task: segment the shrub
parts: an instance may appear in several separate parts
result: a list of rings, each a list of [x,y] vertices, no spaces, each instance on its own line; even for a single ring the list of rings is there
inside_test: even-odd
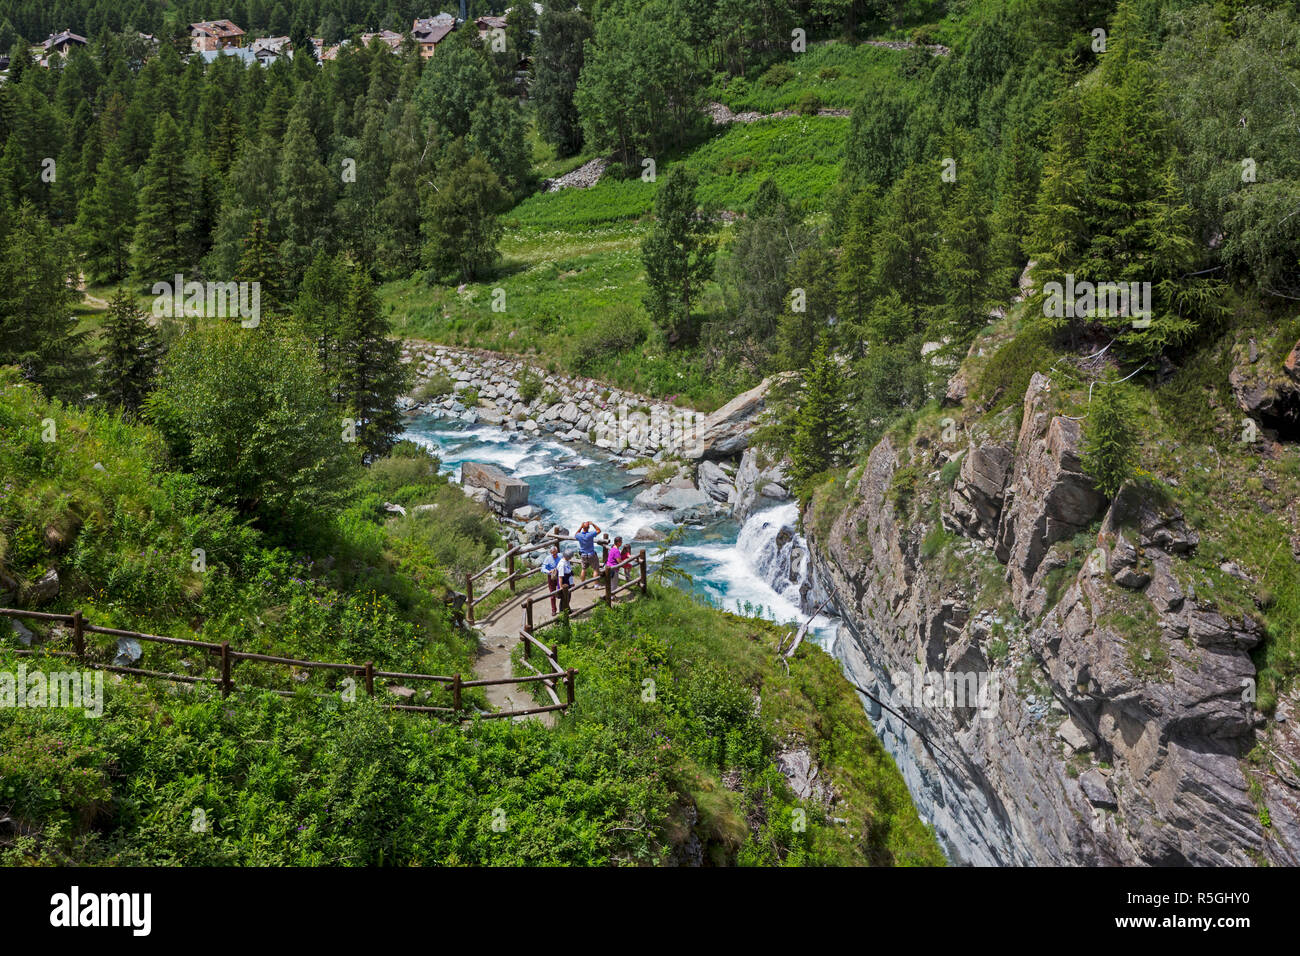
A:
[[[645,341],[649,334],[650,328],[648,320],[642,312],[630,306],[626,306],[600,318],[592,326],[574,338],[573,366],[580,372],[588,373],[600,367],[603,363],[637,347]]]
[[[954,458],[943,465],[940,472],[940,479],[945,487],[952,488],[961,469],[961,458]]]
[[[820,97],[815,92],[809,91],[801,95],[795,105],[795,110],[802,115],[815,115],[822,108],[823,103]]]
[[[779,87],[793,80],[796,74],[789,66],[783,63],[777,63],[766,71],[759,83],[760,86],[771,88]]]
[[[518,381],[519,400],[525,404],[530,404],[541,395],[544,385],[544,379],[530,367],[526,367],[520,375]]]
[[[416,393],[417,401],[426,402],[446,396],[452,392],[454,384],[450,377],[445,372],[438,372],[421,385]]]
[[[358,457],[341,435],[341,408],[331,400],[328,384],[312,348],[304,339],[262,331],[252,332],[224,324],[186,334],[168,356],[158,389],[149,397],[148,413],[165,437],[173,459],[212,490],[220,502],[266,522],[280,521],[291,511],[319,509],[337,503],[349,482],[350,465]]]
[[[999,348],[979,372],[971,395],[977,406],[997,411],[1023,402],[1025,392],[1034,372],[1048,368],[1051,364],[1053,355],[1047,344],[1047,334],[1039,330],[1024,331]]]

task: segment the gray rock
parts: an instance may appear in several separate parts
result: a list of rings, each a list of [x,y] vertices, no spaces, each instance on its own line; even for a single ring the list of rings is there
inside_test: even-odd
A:
[[[742,456],[734,478],[735,495],[732,501],[732,514],[740,521],[746,520],[762,504],[761,499],[765,497],[783,501],[788,496],[785,470],[789,462],[783,459],[764,468],[759,466],[758,453],[753,449],[746,449]]]
[[[1014,456],[1013,449],[1007,444],[988,443],[975,446],[962,459],[960,469],[949,496],[949,512],[953,520],[946,522],[952,530],[961,531],[978,540],[991,540],[996,533],[1002,509],[1005,489],[1010,476]]]
[[[118,638],[116,646],[117,653],[113,663],[118,666],[129,666],[140,660],[143,654],[139,641],[129,638]]]
[[[689,509],[708,508],[709,498],[704,492],[694,488],[673,488],[665,484],[658,484],[650,487],[636,496],[634,506],[651,510],[676,512]]]
[[[9,619],[14,632],[20,643],[26,646],[30,646],[34,643],[35,635],[20,619]]]
[[[1113,577],[1116,583],[1123,587],[1136,590],[1144,587],[1150,580],[1150,575],[1133,567],[1126,566],[1121,568]]]
[[[40,578],[27,589],[27,601],[32,604],[37,605],[49,602],[58,596],[60,589],[60,578],[56,569],[50,569]]]
[[[1099,808],[1113,810],[1118,809],[1118,805],[1107,779],[1097,768],[1091,768],[1079,777],[1079,784],[1085,796],[1092,805]]]
[[[766,406],[767,395],[777,378],[765,379],[757,386],[737,396],[716,411],[706,416],[703,425],[699,427],[696,441],[688,442],[684,452],[685,457],[693,459],[706,458],[715,460],[733,456],[742,452],[749,446],[749,436]]]
[[[997,559],[1010,565],[1013,596],[1018,604],[1032,587],[1037,570],[1052,544],[1073,536],[1086,527],[1107,503],[1083,472],[1080,458],[1081,434],[1080,423],[1046,411],[1052,381],[1045,375],[1035,372],[1027,390],[1011,482],[1007,492],[995,548]]]
[[[1074,751],[1087,751],[1096,746],[1096,739],[1090,732],[1078,725],[1074,718],[1070,717],[1064,721],[1057,730],[1057,736],[1061,739]]]
[[[706,459],[701,462],[698,469],[699,488],[716,501],[723,503],[728,503],[735,497],[736,489],[723,469],[717,464]]]

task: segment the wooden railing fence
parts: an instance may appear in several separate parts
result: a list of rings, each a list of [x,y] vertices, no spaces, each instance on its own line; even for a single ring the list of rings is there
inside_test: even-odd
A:
[[[16,655],[42,655],[74,659],[83,666],[110,672],[184,683],[217,685],[225,697],[237,688],[233,665],[243,661],[311,670],[331,670],[354,675],[363,682],[367,695],[376,696],[376,679],[408,682],[423,681],[450,685],[453,706],[447,707],[382,702],[381,706],[391,710],[435,714],[449,714],[458,720],[504,718],[565,710],[574,703],[576,669],[561,667],[555,652],[535,636],[535,629],[555,622],[559,617],[535,624],[533,605],[552,596],[548,593],[527,598],[523,603],[524,621],[518,635],[523,645],[523,664],[533,673],[529,676],[465,681],[460,673],[449,676],[379,670],[371,660],[361,664],[306,660],[236,650],[227,641],[211,642],[171,637],[89,624],[80,609],[64,614],[0,607],[0,617],[63,623],[71,628],[73,651],[38,648],[12,650]],[[87,655],[86,635],[97,634],[202,651],[214,656],[220,677],[176,673],[106,663]],[[553,703],[547,706],[500,712],[469,712],[462,703],[462,691],[469,688],[540,682]],[[560,612],[577,616],[598,605],[569,610],[567,606],[573,593],[586,587],[604,587],[603,602],[612,607],[614,596],[635,588],[646,593],[647,575],[645,550],[620,562],[614,571],[626,573],[635,564],[640,574],[615,588],[609,569],[561,594],[566,607]],[[516,557],[567,539],[552,536],[541,544],[517,547],[504,554],[508,567],[508,575],[477,597],[473,594],[473,582],[484,577],[498,565],[500,558],[476,574],[467,576],[467,621],[473,626],[475,606],[505,583],[514,591],[518,581],[541,571],[537,568],[516,572]],[[541,671],[532,663],[532,649],[537,648],[549,670]],[[250,685],[286,697],[294,697],[296,691]],[[565,685],[565,699],[561,701],[558,691],[560,681]]]

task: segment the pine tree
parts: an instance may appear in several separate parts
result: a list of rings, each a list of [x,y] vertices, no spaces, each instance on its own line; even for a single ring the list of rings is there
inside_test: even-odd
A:
[[[293,110],[281,149],[274,217],[280,241],[279,255],[288,289],[294,288],[318,251],[328,246],[335,180],[319,160],[317,141],[311,130],[306,103],[301,100]]]
[[[131,415],[140,410],[156,376],[162,351],[157,333],[149,324],[145,313],[137,307],[132,292],[120,287],[111,299],[108,313],[102,329],[103,354],[99,369],[101,399]]]
[[[371,280],[364,270],[355,269],[349,283],[339,346],[341,396],[356,420],[358,442],[362,445],[367,461],[384,456],[391,450],[402,430],[402,424],[396,401],[405,386],[405,372],[400,360],[400,343],[391,337],[390,324],[381,309]]]
[[[990,230],[990,210],[972,176],[958,181],[955,193],[940,221],[941,237],[935,256],[937,281],[942,299],[931,336],[949,339],[948,351],[960,360],[974,335],[988,324],[990,312],[999,298],[996,284],[1002,273],[994,267]]]
[[[380,244],[381,262],[393,275],[407,276],[419,266],[421,216],[420,177],[424,167],[421,145],[417,138],[420,122],[415,105],[394,103],[393,114],[399,119],[392,127],[392,133],[387,145],[388,173],[383,196],[379,203],[377,217],[382,229]]]
[[[777,326],[776,367],[783,370],[800,370],[808,367],[820,336],[836,318],[836,302],[835,281],[837,262],[834,252],[820,243],[814,243],[803,250],[790,268],[788,279],[792,292],[787,298]],[[802,290],[802,310],[794,309],[793,289]]]
[[[805,373],[800,405],[795,412],[795,427],[790,453],[790,476],[797,488],[803,486],[813,477],[835,464],[842,450],[842,424],[843,418],[842,372],[830,351],[828,334],[823,331],[813,352],[810,365]]]
[[[664,331],[670,343],[674,343],[690,330],[692,307],[706,280],[712,276],[716,243],[708,217],[697,213],[695,193],[697,181],[694,173],[680,166],[672,169],[656,196],[654,225],[642,244],[641,256],[646,270],[649,290],[645,298],[646,309]]]
[[[340,372],[340,340],[346,334],[345,309],[349,288],[348,276],[339,258],[329,256],[321,251],[306,272],[300,285],[293,309],[295,319],[316,345],[322,369],[333,384],[337,401],[339,399],[337,382]]]
[[[1098,491],[1110,499],[1135,475],[1137,441],[1134,406],[1121,384],[1111,381],[1101,384],[1088,409],[1084,430],[1082,464],[1085,474],[1092,478]]]
[[[284,271],[275,246],[266,235],[265,221],[259,218],[251,222],[238,265],[234,273],[234,282],[258,282],[260,311],[266,315],[280,314],[285,292]]]
[[[262,219],[265,238],[269,241],[273,238],[266,221],[274,200],[277,182],[275,175],[276,151],[266,139],[259,135],[244,142],[238,153],[228,176],[213,238],[213,246],[204,263],[206,273],[220,279],[232,276],[238,267],[254,219]]]
[[[503,229],[498,216],[509,204],[510,196],[502,187],[496,174],[481,156],[468,154],[458,140],[449,150],[435,188],[426,193],[425,205],[423,258],[429,269],[440,276],[454,271],[463,281],[468,281],[493,264],[498,258],[497,244]]]
[[[525,135],[523,123],[516,108],[505,98],[498,96],[478,105],[473,114],[467,144],[471,151],[483,157],[497,174],[503,187],[517,197],[524,191],[531,167],[531,158]]]
[[[907,169],[885,198],[877,222],[872,254],[873,266],[872,284],[875,289],[896,291],[911,314],[912,324],[918,331],[926,326],[931,306],[939,299],[935,271],[936,238],[938,231],[938,214],[934,191],[940,179],[934,170],[915,165]]]
[[[574,98],[584,61],[584,43],[590,39],[593,29],[585,14],[577,10],[563,11],[550,6],[544,9],[540,20],[530,97],[535,105],[537,127],[542,136],[555,147],[561,156],[575,155],[581,150],[583,139],[582,122]]]
[[[99,166],[93,188],[81,205],[75,230],[85,259],[87,274],[96,282],[121,280],[129,274],[132,237],[135,229],[135,183],[126,164],[124,150],[120,142],[114,141]]]
[[[164,113],[156,123],[153,148],[141,173],[134,238],[133,267],[140,281],[147,284],[162,280],[170,281],[172,275],[187,272],[193,260],[189,221],[193,211],[191,188],[185,160],[185,149],[178,127],[169,114]]]
[[[731,321],[728,329],[732,348],[743,353],[753,365],[762,368],[770,362],[777,348],[776,334],[779,326],[796,305],[792,302],[790,285],[786,279],[795,260],[814,238],[812,231],[803,227],[799,217],[771,178],[760,184],[747,216],[736,223],[733,238],[726,255],[718,262],[717,277]],[[801,320],[806,313],[795,313]]]
[[[1153,281],[1152,308],[1149,324],[1135,327],[1129,316],[1119,317],[1121,338],[1129,354],[1150,357],[1167,348],[1182,344],[1194,334],[1198,326],[1198,318],[1216,316],[1222,308],[1223,282],[1211,276],[1185,278],[1186,273],[1194,269],[1199,250],[1191,225],[1193,213],[1185,198],[1171,159],[1159,181],[1153,196],[1141,206],[1138,222],[1146,237],[1147,253],[1144,263]]]
[[[1039,181],[1041,156],[1032,148],[1028,136],[1021,123],[1016,123],[1004,137],[999,159],[998,196],[994,218],[993,241],[995,262],[1008,273],[1008,285],[1017,281],[1027,256],[1026,241],[1030,227],[1030,222]]]
[[[12,210],[0,202],[0,365],[19,365],[27,378],[41,385],[49,395],[77,401],[83,398],[89,361],[84,347],[85,333],[79,331],[71,307],[82,297],[75,287],[75,268],[63,239],[28,202]]]
[[[1038,197],[1026,242],[1033,265],[1031,276],[1035,291],[1033,299],[1034,313],[1048,328],[1059,329],[1068,325],[1068,318],[1043,315],[1043,288],[1046,282],[1063,283],[1082,257],[1088,232],[1084,209],[1086,185],[1080,154],[1082,145],[1077,94],[1066,92],[1058,108],[1061,115],[1053,129],[1051,149],[1044,163]]]
[[[532,57],[534,42],[534,31],[539,29],[539,19],[535,9],[531,3],[517,3],[510,9],[506,30],[509,45],[515,56],[516,61]]]
[[[874,189],[864,189],[857,192],[849,204],[849,223],[844,232],[837,279],[839,313],[845,321],[860,329],[864,329],[870,309],[872,288],[874,227],[878,202]]]

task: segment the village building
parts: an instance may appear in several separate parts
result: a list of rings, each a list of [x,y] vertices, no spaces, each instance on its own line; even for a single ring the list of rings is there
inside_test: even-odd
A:
[[[386,45],[394,52],[399,52],[403,39],[403,35],[399,33],[389,30],[383,30],[378,32],[361,34],[360,41],[363,47],[369,47],[371,41],[377,38]]]
[[[411,33],[419,47],[421,57],[428,58],[433,56],[437,46],[441,42],[456,28],[456,18],[446,13],[440,13],[432,18],[417,18],[414,22]]]
[[[275,56],[291,54],[292,44],[289,36],[260,37],[252,41],[251,49],[255,55],[264,52]]]
[[[41,45],[42,53],[47,56],[52,54],[65,55],[74,47],[78,46],[85,47],[88,42],[85,38],[66,30],[55,34],[51,34]]]
[[[494,31],[505,29],[507,24],[507,16],[481,16],[475,19],[475,23],[480,41],[488,44]]]
[[[245,31],[229,20],[217,20],[215,21],[202,21],[190,24],[191,50],[199,53],[233,47],[242,47]]]

